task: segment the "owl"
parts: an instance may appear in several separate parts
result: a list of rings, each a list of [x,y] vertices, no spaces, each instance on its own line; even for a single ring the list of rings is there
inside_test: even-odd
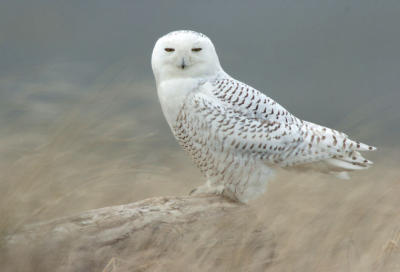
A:
[[[277,168],[309,170],[332,174],[342,178],[348,178],[347,172],[369,168],[373,163],[361,156],[360,151],[372,151],[376,148],[351,139],[345,134],[336,130],[299,119],[271,98],[250,86],[231,77],[222,69],[214,45],[208,37],[200,33],[187,30],[182,30],[169,33],[157,40],[153,50],[151,62],[157,88],[157,92],[163,113],[175,137],[181,146],[191,157],[194,163],[201,171],[206,179],[206,183],[195,190],[196,193],[220,194],[244,203],[259,196],[265,192],[267,183],[274,175]]]

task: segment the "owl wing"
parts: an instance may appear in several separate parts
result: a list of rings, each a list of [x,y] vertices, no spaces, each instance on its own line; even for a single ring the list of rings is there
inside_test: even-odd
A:
[[[282,106],[269,97],[248,85],[232,78],[224,78],[226,79],[221,79],[214,82],[212,91],[213,95],[223,102],[228,104],[237,111],[238,111],[247,116],[285,124],[297,124],[303,122],[293,115]]]
[[[243,155],[251,155],[261,160],[277,164],[284,164],[304,142],[304,138],[301,134],[300,128],[295,124],[285,124],[280,122],[253,117],[248,116],[213,97],[207,95],[202,93],[195,93],[187,97],[187,98],[178,116],[175,128],[174,127],[175,135],[185,149],[191,154],[203,151],[210,147],[209,152],[220,153],[232,153]],[[324,159],[330,156],[324,155]]]
[[[235,111],[243,115],[260,121],[264,120],[273,123],[279,123],[282,129],[279,133],[287,133],[296,139],[288,139],[296,142],[290,146],[280,159],[281,166],[290,166],[298,164],[308,163],[328,159],[336,166],[349,170],[354,170],[368,167],[372,162],[362,157],[359,151],[368,151],[375,150],[375,148],[359,142],[351,140],[345,133],[309,122],[300,119],[296,117],[275,101],[257,90],[243,83],[232,78],[226,78],[214,82],[212,94],[219,100]],[[281,141],[282,145],[288,142]]]

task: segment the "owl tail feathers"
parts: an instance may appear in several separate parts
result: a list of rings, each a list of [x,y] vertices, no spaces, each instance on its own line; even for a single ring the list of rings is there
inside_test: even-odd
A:
[[[360,151],[375,151],[377,148],[373,146],[370,146],[366,144],[358,142],[356,142],[357,146],[357,149],[355,150]]]
[[[371,151],[376,150],[376,148],[362,143],[357,143],[357,151],[351,151],[341,155],[337,155],[332,158],[325,160],[325,162],[329,169],[329,173],[334,175],[340,179],[349,179],[348,171],[363,170],[370,168],[373,164],[373,162],[363,157],[359,151]]]
[[[359,152],[355,151],[352,152],[347,154],[343,156],[337,156],[333,158],[327,159],[326,162],[330,167],[334,171],[348,171],[361,170],[368,169],[371,165],[372,167],[373,162],[364,158]]]

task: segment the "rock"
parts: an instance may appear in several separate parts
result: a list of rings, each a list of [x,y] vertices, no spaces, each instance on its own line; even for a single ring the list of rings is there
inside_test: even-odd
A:
[[[26,226],[22,231],[7,238],[5,247],[7,256],[4,271],[161,271],[263,271],[273,262],[275,245],[273,237],[263,223],[256,220],[256,215],[250,207],[218,196],[189,196],[187,197],[164,197],[152,198],[131,204],[109,207],[88,211],[78,215]]]

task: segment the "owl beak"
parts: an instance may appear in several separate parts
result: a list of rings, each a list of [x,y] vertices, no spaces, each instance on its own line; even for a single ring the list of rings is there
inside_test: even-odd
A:
[[[187,65],[185,64],[185,60],[183,57],[182,59],[181,66],[180,66],[183,70]]]

